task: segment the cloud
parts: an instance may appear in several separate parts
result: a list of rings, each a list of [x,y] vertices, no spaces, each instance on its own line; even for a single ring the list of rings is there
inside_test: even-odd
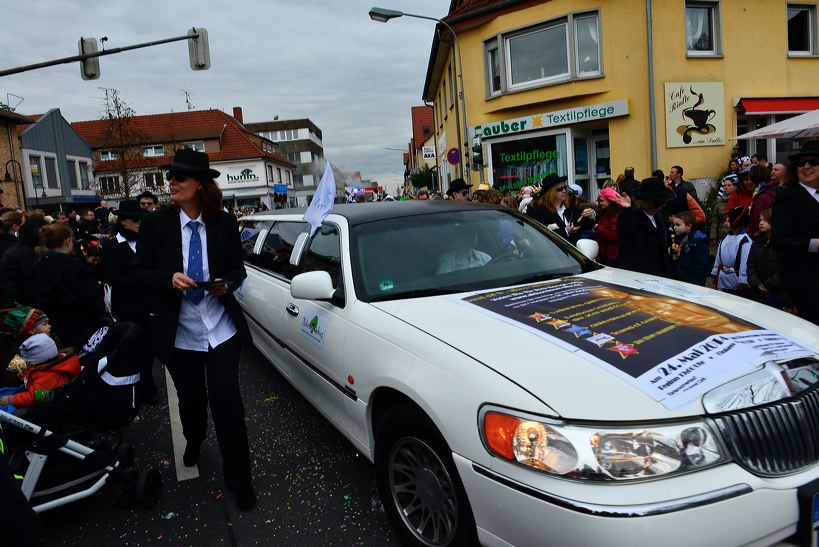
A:
[[[101,79],[94,81],[81,81],[77,62],[0,78],[0,101],[6,102],[7,93],[25,97],[17,112],[39,113],[58,106],[69,121],[98,118],[103,110],[100,87],[117,88],[139,115],[186,109],[184,90],[189,91],[195,109],[218,108],[230,113],[233,106],[242,106],[245,121],[309,117],[322,129],[326,156],[332,163],[350,171],[359,169],[363,177],[388,182],[390,190],[401,180],[402,154],[384,147],[405,148],[411,135],[410,107],[420,104],[434,26],[432,21],[404,18],[384,24],[371,21],[367,14],[374,0],[236,1],[228,4],[211,0],[197,2],[145,0],[137,3],[65,0],[46,0],[38,2],[15,2],[4,8],[4,32],[0,34],[3,69],[74,55],[79,37],[108,37],[107,49],[183,35],[194,25],[208,29],[212,69],[195,73],[189,68],[186,42],[173,43],[101,57]],[[448,0],[389,0],[384,7],[435,17],[445,16]]]

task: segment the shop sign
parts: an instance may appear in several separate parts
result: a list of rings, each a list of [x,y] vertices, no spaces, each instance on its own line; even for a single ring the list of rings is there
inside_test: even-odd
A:
[[[665,96],[666,143],[668,148],[708,146],[721,146],[725,144],[725,111],[724,88],[722,82],[667,82],[664,89]]]
[[[274,193],[279,194],[287,194],[288,189],[286,184],[278,184],[278,183],[273,185],[273,187]]]
[[[255,182],[258,182],[260,179],[255,173],[252,167],[244,165],[246,166],[224,167],[225,173],[225,178],[228,183]]]
[[[424,146],[422,150],[423,152],[423,159],[427,160],[428,159],[435,159],[435,151],[434,147],[428,146]]]
[[[583,122],[610,118],[628,115],[628,104],[626,100],[572,108],[558,111],[548,112],[475,126],[475,133],[487,138],[519,133],[539,129],[568,125]]]

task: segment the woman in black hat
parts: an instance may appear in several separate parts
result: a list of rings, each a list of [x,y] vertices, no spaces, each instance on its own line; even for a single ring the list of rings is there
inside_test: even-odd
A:
[[[647,274],[677,279],[676,271],[668,251],[667,228],[661,211],[665,204],[677,198],[675,192],[667,187],[661,179],[649,178],[643,180],[638,187],[632,191],[633,200],[626,194],[621,194],[617,200],[620,210],[617,227],[620,244],[620,255],[618,267]]]
[[[573,233],[580,229],[570,224],[567,228],[563,213],[566,209],[568,189],[567,183],[568,177],[564,176],[559,176],[555,173],[550,173],[541,181],[541,189],[538,195],[527,209],[527,215],[539,222],[568,241]]]
[[[142,218],[149,212],[140,207],[138,200],[123,200],[113,213],[116,217],[115,236],[102,242],[102,278],[111,288],[111,313],[121,321],[129,321],[138,325],[147,337],[151,293],[137,286],[136,281],[137,273],[130,267],[136,253],[138,234]],[[157,399],[157,390],[153,376],[153,353],[147,349],[148,344],[144,344],[146,350],[142,358],[142,365],[140,371],[140,396],[143,403],[154,403]]]
[[[182,428],[187,444],[183,458],[185,466],[196,466],[207,431],[207,412],[209,404],[222,459],[226,489],[235,493],[239,510],[251,511],[257,502],[251,481],[251,468],[243,402],[239,388],[238,368],[241,345],[252,340],[242,311],[233,294],[246,277],[237,219],[222,210],[221,192],[215,181],[220,173],[210,168],[207,154],[181,148],[176,153],[172,164],[162,166],[169,182],[170,206],[142,217],[134,266],[139,271],[140,284],[154,292],[155,302],[151,319],[150,336],[156,356],[167,366],[177,391]],[[197,287],[197,281],[225,281],[219,285],[203,289]]]
[[[797,304],[800,316],[819,325],[819,286],[817,282],[817,273],[819,269],[819,141],[806,141],[798,153],[791,156],[790,179],[785,185],[779,187],[774,203],[772,212],[774,223],[772,227],[771,238],[772,245],[779,255],[782,284]]]

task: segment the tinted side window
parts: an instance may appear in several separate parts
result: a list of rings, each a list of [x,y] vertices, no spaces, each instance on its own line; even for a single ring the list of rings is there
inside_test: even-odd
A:
[[[296,268],[289,263],[294,244],[299,234],[309,230],[309,225],[304,222],[293,222],[281,221],[273,224],[264,241],[258,260],[258,266],[290,279],[297,273]]]
[[[325,224],[315,235],[311,242],[309,247],[302,258],[298,274],[313,271],[325,271],[330,275],[334,287],[338,289],[341,272],[341,259],[340,240],[338,230],[335,226]]]
[[[266,226],[265,223],[248,220],[242,222],[240,226],[240,236],[243,258],[251,263],[255,263],[254,257],[251,256],[260,232]]]

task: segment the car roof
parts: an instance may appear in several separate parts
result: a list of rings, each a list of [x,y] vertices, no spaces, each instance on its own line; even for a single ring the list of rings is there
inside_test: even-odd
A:
[[[343,216],[351,226],[386,219],[436,213],[476,210],[501,209],[512,212],[507,208],[491,204],[468,202],[459,202],[451,200],[428,200],[403,201],[347,204],[335,204],[329,214]],[[307,208],[290,208],[256,213],[242,218],[246,220],[275,220],[279,217],[294,215],[303,215]]]

